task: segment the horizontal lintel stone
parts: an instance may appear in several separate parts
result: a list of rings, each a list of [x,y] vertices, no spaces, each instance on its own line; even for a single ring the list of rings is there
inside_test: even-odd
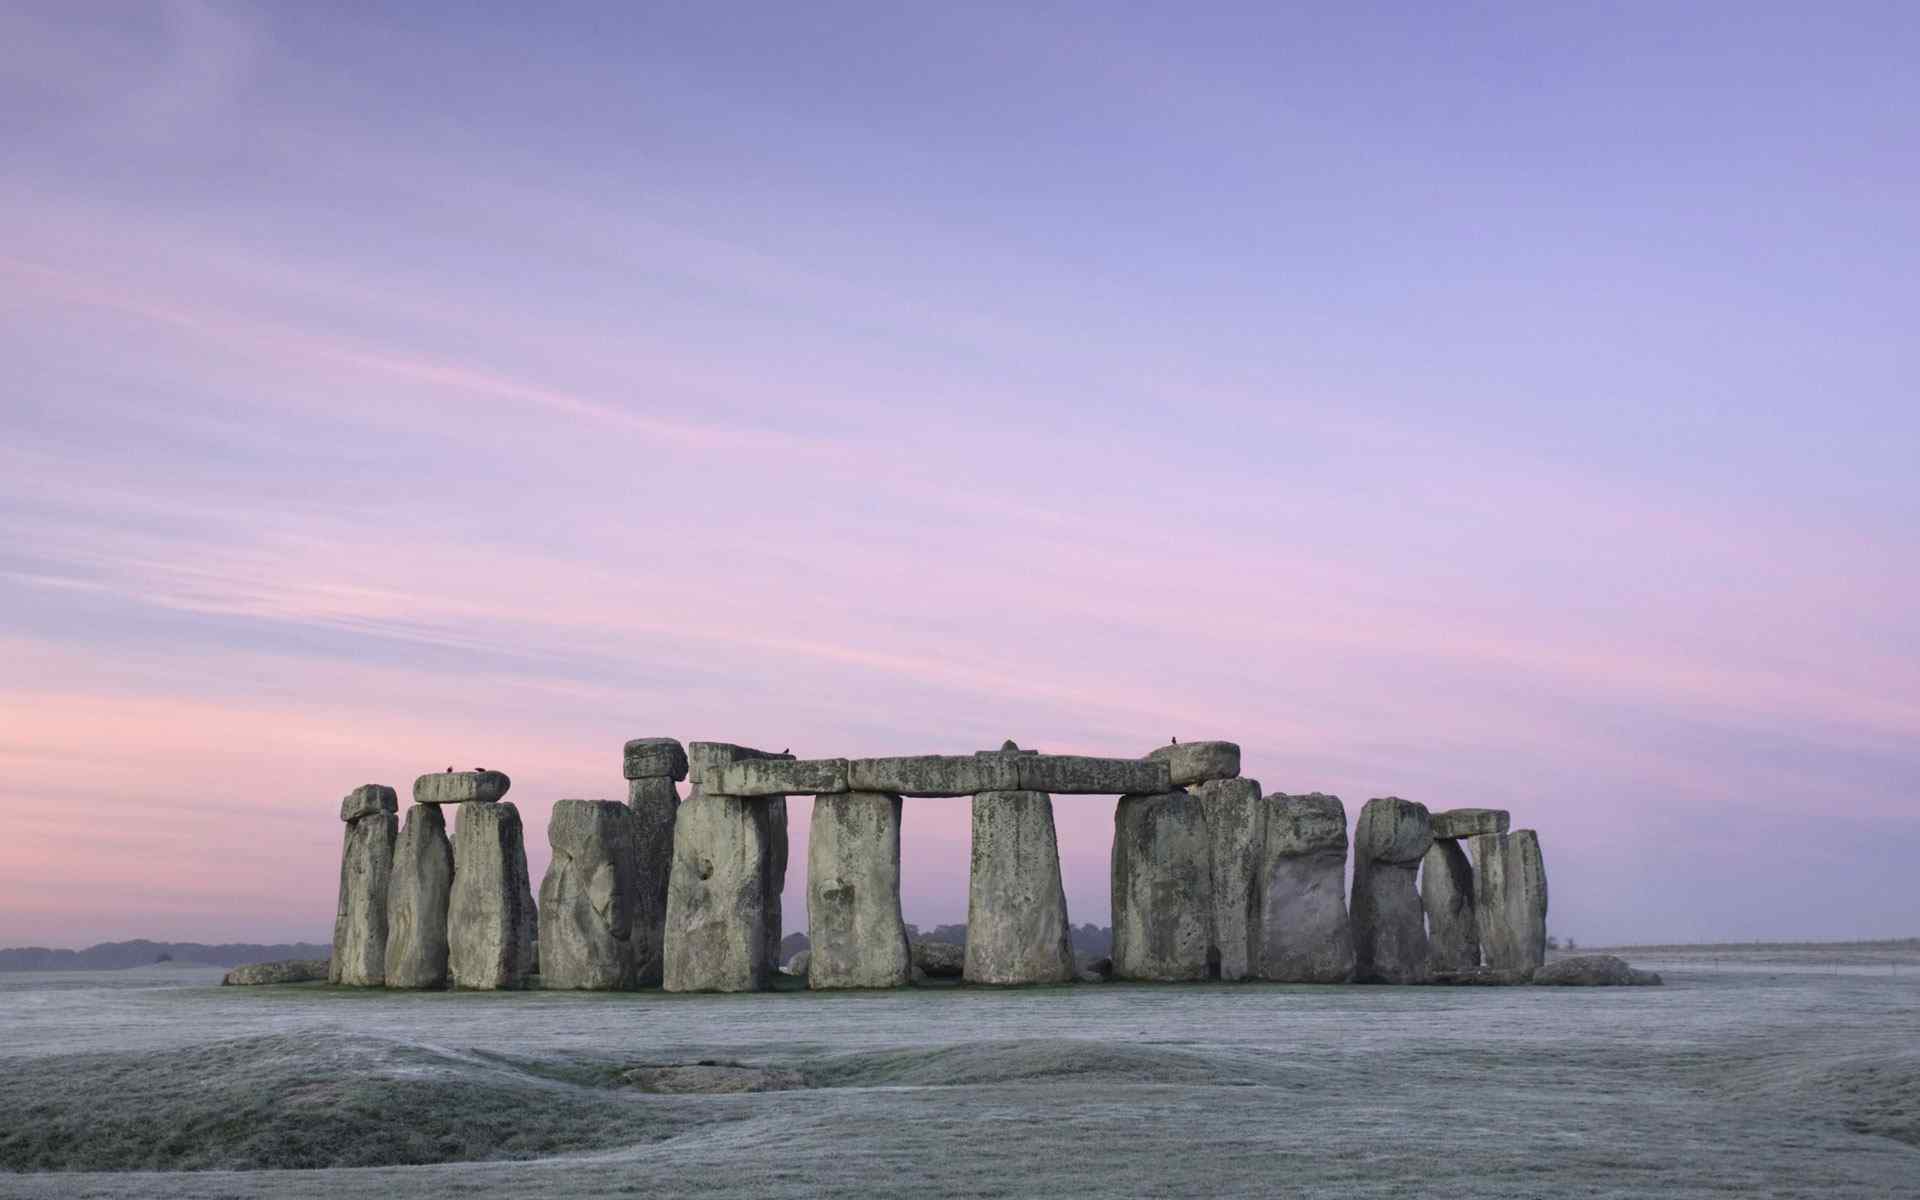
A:
[[[1044,754],[1017,758],[1021,789],[1058,794],[1164,794],[1172,789],[1168,764],[1159,760],[1119,759]]]
[[[721,794],[745,796],[822,794],[841,793],[849,790],[849,765],[847,760],[837,758],[814,760],[780,759],[741,759],[720,768],[712,789]]]
[[[483,770],[464,772],[447,772],[425,775],[416,779],[413,790],[414,804],[452,804],[497,802],[505,796],[510,787],[509,777],[502,772]]]
[[[1169,744],[1150,752],[1147,759],[1167,762],[1172,786],[1179,787],[1216,780],[1235,778],[1241,773],[1241,750],[1237,744],[1223,740]]]
[[[1475,836],[1502,834],[1509,832],[1511,814],[1506,810],[1475,808],[1462,808],[1432,813],[1431,820],[1434,839],[1457,840]]]
[[[745,760],[792,760],[795,756],[788,752],[771,752],[729,743],[695,741],[686,745],[689,765],[689,776],[693,784],[711,792],[722,794],[717,786],[719,771],[730,764]]]
[[[849,784],[852,790],[930,798],[972,795],[987,791],[1020,790],[1016,756],[993,753],[962,756],[934,755],[862,759],[853,760],[849,765]]]

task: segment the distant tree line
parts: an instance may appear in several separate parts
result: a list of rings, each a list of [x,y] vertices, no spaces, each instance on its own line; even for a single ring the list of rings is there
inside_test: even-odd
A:
[[[331,945],[310,943],[256,944],[250,943],[210,944],[192,943],[169,943],[141,940],[97,944],[81,950],[28,947],[0,949],[0,971],[40,971],[116,969],[170,962],[182,964],[230,967],[252,963],[294,959],[325,959],[331,956]]]

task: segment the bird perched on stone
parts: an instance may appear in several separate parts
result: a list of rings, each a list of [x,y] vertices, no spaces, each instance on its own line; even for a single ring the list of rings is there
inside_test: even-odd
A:
[[[488,768],[478,766],[472,769],[476,772],[485,772]]]
[[[1170,738],[1170,745],[1178,745],[1177,737]]]
[[[790,753],[790,747],[788,748],[783,748],[782,754]]]
[[[446,769],[446,773],[452,773],[453,769],[450,764]]]

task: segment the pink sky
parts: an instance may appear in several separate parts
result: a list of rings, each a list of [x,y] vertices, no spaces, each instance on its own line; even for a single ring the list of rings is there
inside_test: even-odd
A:
[[[1097,48],[1036,17],[1013,42],[951,17],[950,44],[1006,87],[1003,113],[946,70],[843,47],[797,62],[768,27],[742,37],[665,16],[613,52],[570,30],[386,29],[242,7],[179,3],[118,24],[46,7],[0,15],[0,108],[17,116],[0,213],[0,946],[118,939],[319,940],[330,929],[344,792],[480,763],[511,774],[538,879],[554,799],[621,796],[620,744],[637,735],[735,741],[812,756],[975,751],[1009,738],[1050,751],[1138,755],[1172,737],[1234,739],[1267,790],[1505,807],[1546,846],[1554,931],[1587,941],[1920,934],[1910,860],[1920,837],[1920,510],[1914,161],[1880,151],[1900,42],[1865,37],[1814,113],[1730,92],[1709,112],[1652,98],[1689,94],[1686,68],[1619,44],[1507,105],[1471,70],[1436,72],[1391,115],[1351,100],[1336,69],[1295,95],[1282,38],[1267,65],[1240,59],[1228,34],[1176,46],[1116,23]],[[904,839],[906,917],[926,925],[965,917],[966,802],[909,801]],[[1111,801],[1056,802],[1072,917],[1105,923]],[[795,804],[788,929],[803,927],[806,803]],[[1796,121],[1857,131],[1842,172]],[[1363,65],[1383,81],[1422,45],[1410,32]],[[1481,117],[1413,136],[1441,95]],[[1660,118],[1618,109],[1619,71]]]

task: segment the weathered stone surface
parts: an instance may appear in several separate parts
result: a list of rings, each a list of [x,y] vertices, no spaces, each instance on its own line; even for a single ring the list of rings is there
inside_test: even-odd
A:
[[[778,920],[767,910],[774,866],[784,867],[784,850],[776,856],[773,806],[781,806],[781,840],[784,844],[784,801],[708,793],[696,782],[679,808],[675,827],[665,929],[663,983],[669,992],[766,990],[778,957]]]
[[[328,976],[330,982],[354,986],[379,986],[384,982],[388,897],[398,819],[392,811],[378,805],[372,812],[349,821],[345,827],[333,945]],[[392,789],[381,789],[391,803]]]
[[[397,812],[397,794],[393,788],[376,784],[366,784],[356,788],[343,799],[339,818],[344,822],[350,822],[368,815]]]
[[[1259,781],[1241,778],[1224,778],[1198,784],[1189,789],[1204,811],[1211,844],[1211,941],[1219,979],[1234,981],[1256,978],[1260,952],[1260,919],[1263,867],[1266,857],[1266,830],[1269,805],[1262,799]]]
[[[673,779],[663,776],[629,779],[629,808],[633,814],[635,891],[631,941],[635,965],[635,987],[657,987],[662,981],[667,898],[673,858],[674,823],[681,800]]]
[[[465,804],[459,812],[454,839],[455,872],[448,913],[449,974],[456,987],[485,990],[524,988],[533,972],[537,929],[520,814],[511,802]]]
[[[1344,983],[1351,979],[1354,967],[1354,949],[1345,893],[1348,838],[1344,806],[1336,796],[1317,794],[1268,797],[1267,849],[1261,893],[1259,977],[1281,983]]]
[[[810,950],[801,950],[792,956],[786,965],[781,968],[786,974],[799,977],[803,979],[807,977],[810,969],[812,957]]]
[[[808,936],[811,954],[808,982],[813,989],[900,987],[910,983],[911,959],[900,903],[900,843],[902,800],[899,796],[865,792],[817,795],[813,805],[808,852]]]
[[[1013,756],[994,753],[960,756],[938,755],[851,760],[848,766],[848,784],[854,790],[895,794],[911,797],[955,797],[987,791],[1019,791],[1019,766]]]
[[[783,796],[763,797],[767,826],[766,861],[763,873],[765,892],[763,901],[766,962],[777,966],[781,954],[780,945],[783,938],[783,898],[790,853],[788,815],[786,800]]]
[[[1421,900],[1427,919],[1431,970],[1451,972],[1469,970],[1480,967],[1480,942],[1475,911],[1473,873],[1465,851],[1456,840],[1436,838],[1423,860],[1420,875]]]
[[[446,832],[444,810],[438,806],[413,805],[409,808],[395,847],[388,899],[388,933],[385,963],[385,983],[388,988],[431,989],[445,987],[449,978],[448,922],[454,864],[452,845]]]
[[[1462,839],[1474,836],[1508,833],[1511,816],[1508,811],[1482,808],[1463,808],[1436,812],[1431,815],[1432,836],[1436,839]]]
[[[702,1063],[636,1067],[619,1074],[621,1082],[644,1092],[673,1095],[753,1093],[797,1089],[809,1086],[804,1074],[794,1070],[707,1061]]]
[[[689,767],[688,755],[684,747],[674,738],[633,738],[625,743],[623,751],[623,776],[629,780],[661,778],[671,781],[685,780]]]
[[[968,924],[964,978],[971,983],[992,984],[1062,983],[1073,979],[1074,963],[1050,797],[1045,792],[1017,790],[982,792],[973,797]]]
[[[964,946],[947,942],[916,941],[911,943],[910,953],[913,966],[929,978],[960,978],[964,974],[966,954]]]
[[[1484,835],[1471,839],[1475,885],[1475,905],[1482,952],[1488,967],[1504,970],[1531,971],[1545,963],[1548,898],[1543,859],[1535,830],[1519,830],[1510,834]]]
[[[1155,760],[1116,759],[1062,755],[1026,754],[1015,752],[1021,790],[1059,794],[1164,794],[1171,789],[1167,763]]]
[[[1188,743],[1176,743],[1161,747],[1149,753],[1148,759],[1167,762],[1171,787],[1177,787],[1237,777],[1240,773],[1241,751],[1237,744],[1224,741],[1204,741]]]
[[[688,777],[694,785],[701,786],[705,792],[722,794],[717,786],[718,780],[708,777],[728,765],[738,761],[760,759],[790,760],[794,756],[785,752],[775,753],[729,743],[717,742],[689,742],[686,747],[689,765]]]
[[[718,785],[713,789],[726,794],[755,796],[764,795],[807,795],[827,793],[845,793],[848,789],[848,761],[843,759],[800,760],[790,759],[742,759],[718,769]]]
[[[511,786],[509,777],[499,771],[468,771],[424,775],[416,779],[413,790],[414,804],[457,804],[498,802],[504,798]]]
[[[223,986],[255,986],[297,983],[326,980],[329,974],[329,960],[287,960],[243,965],[228,972],[222,979]]]
[[[1424,983],[1429,973],[1429,951],[1424,910],[1415,884],[1418,865],[1432,844],[1428,811],[1422,805],[1390,797],[1371,800],[1364,806],[1356,826],[1351,919],[1355,952],[1355,981],[1365,983]]]
[[[1125,795],[1117,802],[1111,864],[1114,974],[1120,979],[1150,981],[1204,980],[1209,977],[1213,904],[1210,837],[1206,809],[1198,798],[1178,789],[1156,795]]]
[[[1531,982],[1536,985],[1551,986],[1656,986],[1664,983],[1656,972],[1635,969],[1622,959],[1609,955],[1583,955],[1559,959],[1535,969],[1531,974]]]
[[[541,986],[551,989],[584,990],[630,990],[636,986],[637,974],[632,934],[638,889],[634,813],[623,803],[603,800],[563,799],[555,803],[547,830],[553,855],[539,891]]]

